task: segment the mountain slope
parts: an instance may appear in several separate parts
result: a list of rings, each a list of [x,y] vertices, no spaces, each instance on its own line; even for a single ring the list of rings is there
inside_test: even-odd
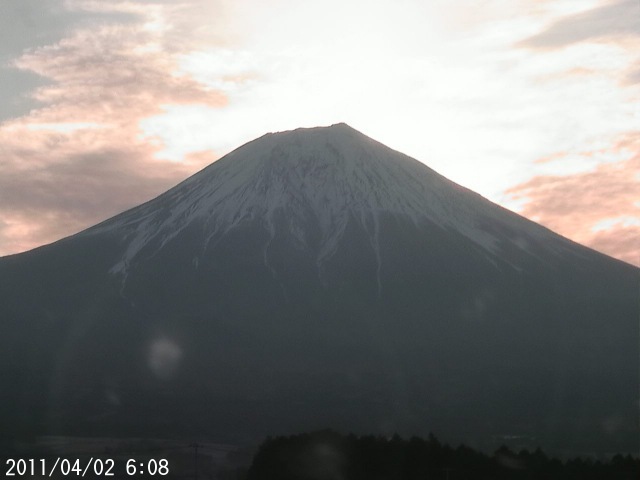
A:
[[[637,447],[638,375],[638,269],[578,245],[500,207],[438,175],[424,165],[382,145],[341,123],[330,127],[269,134],[244,145],[157,198],[60,242],[20,255],[0,259],[1,385],[11,385],[0,404],[3,418],[18,432],[107,432],[172,435],[202,433],[222,439],[258,438],[262,435],[328,427],[378,433],[436,433],[484,445],[503,435],[534,437],[548,447],[583,450],[630,450]]]
[[[372,243],[376,247],[380,216],[384,214],[403,217],[415,224],[430,223],[466,236],[480,247],[495,252],[499,238],[491,232],[493,222],[511,233],[510,239],[517,247],[527,249],[521,230],[538,241],[548,241],[552,238],[561,254],[567,242],[516,215],[509,214],[477,195],[450,182],[417,161],[389,149],[343,124],[339,124],[326,129],[304,129],[278,134],[269,134],[240,148],[157,199],[88,231],[83,234],[117,231],[127,235],[128,246],[123,259],[112,271],[125,272],[127,263],[143,249],[159,249],[194,223],[201,223],[205,241],[201,248],[205,251],[211,240],[242,223],[258,219],[271,236],[275,235],[278,214],[286,216],[290,235],[294,236],[301,248],[310,247],[306,223],[313,223],[318,230],[319,262],[331,255],[351,216],[366,229]]]

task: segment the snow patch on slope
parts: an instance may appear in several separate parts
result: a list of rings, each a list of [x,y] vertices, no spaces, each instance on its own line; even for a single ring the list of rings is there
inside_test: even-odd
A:
[[[319,271],[337,249],[350,219],[357,219],[368,234],[377,262],[379,292],[382,259],[379,239],[381,214],[403,217],[419,227],[428,224],[455,231],[469,239],[492,256],[500,253],[499,240],[481,226],[487,222],[514,223],[508,228],[516,231],[525,228],[536,234],[527,221],[516,215],[507,216],[503,211],[480,196],[449,181],[424,165],[371,139],[343,124],[324,128],[302,129],[275,134],[268,134],[237,149],[154,200],[90,229],[87,233],[109,231],[118,232],[127,247],[122,259],[111,268],[111,273],[125,276],[134,259],[148,247],[152,256],[196,221],[203,226],[203,251],[211,247],[210,242],[221,237],[244,221],[259,219],[271,236],[264,249],[265,265],[275,273],[268,261],[268,247],[276,235],[278,218],[288,218],[288,234],[301,249],[308,246],[306,225],[313,223],[321,235],[316,259]]]

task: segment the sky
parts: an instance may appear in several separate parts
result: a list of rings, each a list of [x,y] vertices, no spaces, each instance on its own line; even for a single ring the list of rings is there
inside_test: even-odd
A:
[[[450,179],[573,240],[640,266],[640,1],[631,0],[0,0],[0,256],[18,253],[68,236],[154,197],[244,143],[268,132],[344,122],[389,146],[418,159]]]

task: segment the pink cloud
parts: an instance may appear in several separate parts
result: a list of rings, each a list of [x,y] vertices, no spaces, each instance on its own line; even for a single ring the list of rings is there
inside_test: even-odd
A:
[[[179,163],[157,160],[154,155],[159,148],[151,143],[134,139],[132,134],[116,128],[80,130],[67,135],[47,130],[31,131],[25,127],[11,129],[0,127],[0,142],[3,146],[2,174],[0,178],[0,217],[5,227],[0,229],[0,252],[7,254],[22,251],[67,236],[151,198],[167,189],[217,158],[213,152],[204,152],[200,155],[192,155]]]
[[[640,137],[637,132],[631,132],[622,138],[610,149],[615,153],[626,153],[626,160],[601,164],[591,171],[574,175],[560,176],[547,175],[537,176],[506,191],[514,199],[526,201],[520,213],[573,240],[633,264],[640,265]],[[602,152],[582,152],[586,156],[597,155]],[[611,225],[607,228],[599,228],[603,223]],[[628,219],[635,219],[639,222],[628,223]]]
[[[0,255],[20,252],[74,233],[155,196],[217,158],[216,152],[202,152],[190,155],[178,163],[155,158],[163,146],[158,139],[145,137],[138,125],[141,120],[162,112],[162,105],[183,104],[198,104],[216,108],[225,107],[226,99],[224,95],[179,72],[176,59],[179,52],[164,50],[163,44],[169,31],[162,28],[148,28],[148,19],[142,13],[141,20],[123,25],[103,25],[91,29],[77,30],[56,44],[28,51],[15,61],[15,67],[44,76],[50,83],[37,89],[33,95],[42,105],[25,116],[0,123]],[[162,4],[151,10],[156,17],[162,13]],[[132,9],[137,4],[121,1],[121,5]]]
[[[177,68],[173,58],[162,50],[155,50],[158,33],[150,33],[134,26],[105,26],[89,31],[80,31],[54,45],[37,49],[24,55],[14,63],[18,68],[36,73],[52,80],[53,84],[38,88],[33,97],[49,106],[32,113],[28,121],[59,122],[115,121],[119,122],[131,120],[131,113],[137,118],[159,113],[162,103],[199,103],[216,106],[223,106],[227,100],[219,92],[213,91],[187,76],[180,76],[175,73]]]

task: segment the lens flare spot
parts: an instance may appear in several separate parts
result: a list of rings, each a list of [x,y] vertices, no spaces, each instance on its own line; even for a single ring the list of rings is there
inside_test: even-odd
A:
[[[171,340],[166,338],[161,338],[153,341],[150,345],[148,357],[148,365],[154,375],[161,380],[168,380],[174,376],[179,366],[182,356],[182,349],[178,344]]]

